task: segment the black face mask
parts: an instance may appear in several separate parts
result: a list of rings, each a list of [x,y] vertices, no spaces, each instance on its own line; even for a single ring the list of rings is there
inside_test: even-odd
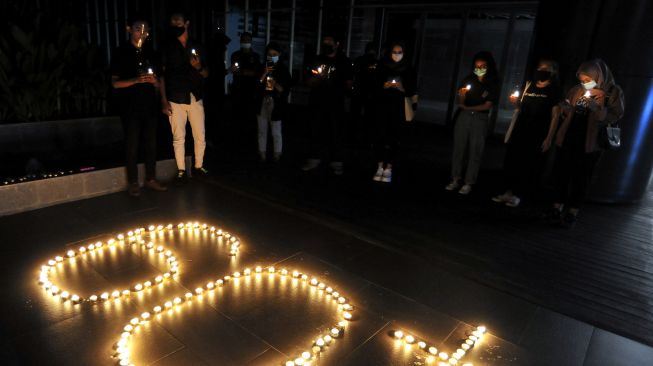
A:
[[[322,51],[323,54],[328,55],[332,54],[334,52],[334,48],[331,44],[323,43],[321,47]]]
[[[537,81],[543,82],[547,81],[551,79],[551,73],[550,71],[542,70],[536,70],[534,74],[534,79]]]
[[[185,27],[181,26],[170,26],[168,30],[169,33],[171,37],[177,38],[181,36],[185,31]]]

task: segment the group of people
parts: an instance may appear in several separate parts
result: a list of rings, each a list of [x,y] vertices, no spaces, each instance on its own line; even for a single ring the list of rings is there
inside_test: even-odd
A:
[[[597,58],[580,65],[576,75],[579,82],[563,96],[558,77],[558,65],[554,60],[544,59],[539,61],[530,79],[517,91],[510,96],[515,112],[505,139],[507,146],[504,168],[505,192],[491,199],[512,208],[537,190],[547,154],[555,145],[556,157],[553,172],[556,193],[555,200],[544,216],[550,221],[567,226],[574,224],[602,149],[599,139],[605,126],[616,123],[623,116],[623,94],[605,63]],[[343,143],[348,122],[351,118],[363,120],[370,139],[377,171],[371,177],[375,182],[391,183],[403,123],[412,119],[417,109],[417,78],[401,42],[389,42],[378,59],[376,45],[369,44],[364,55],[352,62],[342,51],[339,37],[325,33],[316,56],[306,71],[304,79],[309,89],[310,152],[301,169],[305,171],[315,170],[325,161],[336,176],[344,173]],[[127,172],[130,194],[136,196],[140,193],[136,165],[140,133],[144,135],[146,173],[144,187],[159,191],[167,189],[155,179],[155,131],[158,95],[165,115],[169,117],[178,172],[176,181],[182,185],[186,180],[185,147],[186,125],[190,121],[194,143],[193,176],[207,176],[203,161],[206,143],[202,84],[209,72],[205,66],[202,48],[188,37],[189,20],[182,12],[170,16],[169,38],[160,58],[146,41],[149,30],[148,20],[138,17],[129,22],[130,42],[114,53],[111,70],[113,87],[120,93],[127,148]],[[229,71],[233,76],[230,91],[241,126],[255,121],[258,128],[258,154],[262,163],[268,160],[268,132],[272,138],[272,161],[280,161],[283,152],[282,122],[287,111],[288,97],[292,84],[290,70],[281,60],[282,49],[275,41],[266,45],[264,62],[252,48],[252,35],[246,32],[241,35],[239,50],[231,55]],[[491,111],[497,108],[500,97],[500,78],[492,53],[480,52],[473,57],[470,73],[461,80],[457,91],[451,171],[452,180],[444,189],[468,196],[476,184],[491,123]]]

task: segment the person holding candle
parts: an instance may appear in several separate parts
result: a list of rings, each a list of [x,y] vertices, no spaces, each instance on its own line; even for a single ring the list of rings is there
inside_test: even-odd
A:
[[[563,119],[555,137],[555,143],[559,149],[554,167],[555,193],[554,204],[543,216],[552,223],[568,228],[573,227],[588,190],[594,169],[601,155],[601,148],[598,143],[599,131],[607,125],[618,121],[624,114],[624,100],[622,90],[616,83],[610,70],[602,59],[594,59],[581,64],[576,74],[580,83],[569,90],[562,108]]]
[[[233,75],[233,79],[230,85],[230,92],[233,102],[233,116],[235,141],[248,152],[254,151],[254,147],[248,143],[255,141],[256,115],[259,110],[257,103],[258,89],[260,84],[259,79],[262,67],[260,55],[253,50],[252,45],[252,34],[248,32],[243,32],[240,37],[240,49],[232,54],[230,59],[231,63],[230,71]]]
[[[156,141],[157,105],[156,96],[159,83],[156,73],[158,63],[156,54],[147,40],[149,29],[149,23],[142,15],[136,15],[128,22],[127,32],[130,36],[130,41],[117,49],[112,54],[110,70],[112,87],[116,90],[125,137],[126,153],[126,166],[129,195],[135,197],[140,195],[137,166],[139,145],[143,146],[145,162],[145,178],[144,187],[156,191],[166,191],[165,187],[156,180]]]
[[[340,51],[340,43],[337,37],[326,32],[322,42],[321,49],[322,53],[317,56],[307,76],[307,84],[311,90],[309,97],[309,106],[312,114],[311,127],[311,149],[309,157],[301,167],[303,171],[309,171],[318,167],[323,159],[327,159],[334,174],[343,175],[343,154],[344,123],[346,119],[345,107],[346,99],[351,91],[353,83],[353,69],[351,60]]]
[[[281,49],[280,45],[275,42],[270,42],[266,48],[266,63],[259,80],[260,85],[257,105],[259,111],[257,115],[258,125],[258,145],[260,160],[265,163],[267,156],[267,151],[268,129],[271,130],[273,145],[273,162],[279,162],[282,152],[282,119],[287,105],[287,101],[290,88],[291,76],[287,67],[280,61]]]
[[[205,117],[203,101],[203,81],[209,74],[208,70],[203,66],[204,62],[202,48],[189,37],[188,29],[190,24],[188,17],[184,13],[178,12],[172,14],[170,18],[170,29],[171,38],[165,47],[163,67],[164,75],[162,79],[162,112],[169,117],[173,138],[173,146],[178,172],[176,179],[178,185],[184,184],[188,177],[185,165],[186,124],[190,121],[194,143],[194,162],[192,176],[201,178],[206,177],[208,173],[203,164],[206,145],[205,134]]]
[[[509,207],[517,207],[520,203],[523,196],[531,191],[538,183],[538,178],[544,163],[545,157],[551,146],[558,124],[560,113],[558,105],[561,99],[561,93],[558,81],[558,66],[556,62],[551,60],[541,60],[533,74],[532,79],[527,82],[523,92],[515,91],[510,97],[510,102],[517,108],[516,115],[509,129],[506,138],[507,147],[504,165],[505,193],[494,197],[493,201],[504,204]]]
[[[406,97],[416,101],[416,73],[405,56],[403,43],[394,42],[389,45],[387,54],[379,64],[376,75],[376,90],[374,95],[376,103],[376,116],[373,126],[373,138],[374,153],[377,163],[377,169],[373,179],[375,181],[388,183],[392,182],[392,171],[396,158],[398,144],[402,126],[406,121]],[[410,108],[416,111],[417,103],[411,103]]]
[[[474,56],[472,66],[472,73],[463,79],[458,90],[458,101],[459,113],[455,123],[454,132],[454,145],[452,159],[452,181],[444,188],[449,191],[457,190],[462,196],[471,193],[472,187],[476,182],[481,163],[490,122],[489,113],[498,100],[499,88],[499,80],[495,62],[491,53],[483,50]],[[462,187],[463,169],[466,164],[466,170]]]

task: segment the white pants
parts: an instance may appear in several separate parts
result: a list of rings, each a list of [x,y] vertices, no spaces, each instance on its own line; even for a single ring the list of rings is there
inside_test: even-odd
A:
[[[197,101],[191,93],[191,104],[179,104],[171,102],[172,114],[169,118],[171,126],[173,138],[173,145],[177,166],[179,170],[185,170],[185,148],[186,126],[188,120],[191,126],[194,143],[195,163],[195,167],[199,168],[203,166],[203,160],[206,146],[205,135],[205,117],[203,105],[203,100]]]
[[[258,126],[258,144],[259,152],[265,153],[267,149],[268,128],[270,127],[273,141],[273,152],[276,154],[281,154],[282,150],[282,123],[280,120],[276,121],[271,121],[271,115],[274,108],[274,103],[272,97],[266,97],[263,101],[260,112],[257,116]]]

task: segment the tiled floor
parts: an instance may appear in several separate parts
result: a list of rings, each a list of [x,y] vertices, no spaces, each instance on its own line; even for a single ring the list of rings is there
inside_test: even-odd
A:
[[[464,358],[475,365],[567,365],[574,366],[647,364],[653,357],[652,348],[573,319],[436,266],[429,260],[356,234],[344,227],[227,190],[212,184],[196,183],[159,194],[148,192],[138,200],[115,194],[0,218],[3,266],[0,329],[2,336],[0,356],[6,365],[116,365],[112,347],[128,319],[171,297],[178,296],[212,278],[259,264],[273,264],[314,274],[347,295],[358,309],[344,336],[324,353],[319,365],[428,365],[428,359],[414,346],[406,348],[389,336],[396,329],[408,330],[444,351],[453,352],[473,326],[483,323],[489,328],[489,335]],[[160,316],[140,329],[131,346],[134,361],[141,365],[279,365],[310,345],[313,338],[336,320],[336,307],[302,281],[268,281],[251,278],[231,287],[224,287],[183,308]],[[226,249],[203,239],[178,236],[165,242],[179,257],[181,272],[173,281],[125,300],[98,305],[62,303],[44,292],[36,282],[37,269],[44,260],[73,246],[101,239],[132,227],[197,219],[219,226],[239,236],[243,244],[238,257],[227,256]],[[82,293],[119,287],[160,272],[166,264],[139,249],[119,249],[106,257],[84,260],[63,272],[59,280]]]

